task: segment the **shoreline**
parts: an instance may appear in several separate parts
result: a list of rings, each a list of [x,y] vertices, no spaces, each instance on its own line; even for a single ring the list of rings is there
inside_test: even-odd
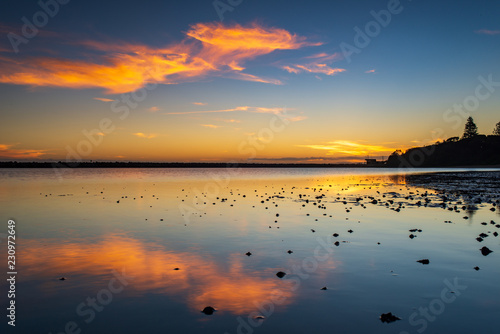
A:
[[[399,169],[418,169],[441,168],[500,168],[500,165],[476,165],[444,166],[406,167],[388,166],[382,163],[375,165],[362,163],[356,164],[288,164],[246,163],[231,162],[223,163],[187,163],[177,162],[173,163],[151,162],[71,162],[67,163],[57,162],[16,162],[10,161],[8,162],[0,162],[0,168],[376,168]]]

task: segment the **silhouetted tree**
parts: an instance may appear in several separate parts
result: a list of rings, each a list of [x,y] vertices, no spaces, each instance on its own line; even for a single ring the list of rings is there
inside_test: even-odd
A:
[[[493,135],[496,135],[500,136],[500,123],[499,121],[496,125],[495,129],[493,131]]]
[[[478,134],[478,129],[475,123],[474,122],[472,117],[469,117],[467,120],[462,138],[463,139],[471,138],[477,136]]]

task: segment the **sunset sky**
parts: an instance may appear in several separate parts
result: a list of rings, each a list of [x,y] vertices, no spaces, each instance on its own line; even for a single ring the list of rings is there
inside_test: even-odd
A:
[[[23,160],[186,161],[322,162],[360,162],[367,157],[382,158],[397,149],[406,149],[461,135],[467,116],[474,117],[480,133],[490,134],[500,117],[500,1],[455,1],[406,0],[398,1],[273,1],[249,0],[163,1],[147,0],[130,2],[118,1],[44,0],[40,1],[8,0],[0,14],[0,160]]]

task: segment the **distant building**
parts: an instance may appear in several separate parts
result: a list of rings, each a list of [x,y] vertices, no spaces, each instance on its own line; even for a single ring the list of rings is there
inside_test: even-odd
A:
[[[375,159],[374,159],[368,158],[370,159],[365,159],[367,167],[368,166],[381,166],[385,165],[385,161],[378,161]]]

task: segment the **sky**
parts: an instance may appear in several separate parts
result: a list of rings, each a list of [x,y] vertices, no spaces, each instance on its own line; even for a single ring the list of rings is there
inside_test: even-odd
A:
[[[157,1],[5,0],[0,20],[0,160],[33,161],[129,161],[196,162],[328,163],[361,162],[366,158],[384,159],[394,151],[429,144],[462,134],[467,117],[473,117],[481,134],[491,134],[500,116],[500,1],[467,1],[394,0],[388,1],[263,1],[257,0]]]

